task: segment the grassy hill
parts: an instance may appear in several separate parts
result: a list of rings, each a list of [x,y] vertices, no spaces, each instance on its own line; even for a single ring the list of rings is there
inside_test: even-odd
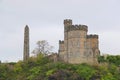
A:
[[[43,55],[40,55],[36,57],[31,57],[28,61],[22,62],[24,61],[20,61],[16,63],[1,63],[0,66],[0,80],[120,80],[120,76],[119,78],[120,72],[119,67],[115,64],[109,61],[110,62],[105,62],[105,60],[101,60],[104,58],[99,58],[99,61],[103,61],[102,62],[101,64],[96,66],[92,66],[87,64],[71,64],[60,62],[54,62],[47,57],[43,57]]]

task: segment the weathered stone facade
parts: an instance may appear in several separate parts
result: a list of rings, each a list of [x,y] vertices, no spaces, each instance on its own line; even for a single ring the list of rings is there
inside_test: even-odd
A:
[[[26,24],[24,31],[24,46],[23,59],[25,62],[29,57],[29,28]]]
[[[98,35],[89,35],[87,34],[88,30],[88,27],[85,25],[74,25],[72,24],[72,20],[68,19],[67,19],[65,20],[64,21],[64,41],[59,41],[59,56],[61,60],[66,62],[75,64],[82,63],[97,64],[97,55],[98,57],[100,53],[99,49],[99,46]]]

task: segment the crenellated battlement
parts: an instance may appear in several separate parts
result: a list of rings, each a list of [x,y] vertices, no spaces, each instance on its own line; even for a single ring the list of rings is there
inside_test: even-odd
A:
[[[71,24],[72,26],[72,20],[70,19],[65,19],[64,22],[64,24]]]
[[[59,44],[64,44],[64,41],[60,40],[59,39]]]
[[[88,27],[85,25],[80,25],[82,24],[78,25],[69,25],[71,26],[67,27],[67,31],[79,30],[88,31]]]
[[[98,40],[98,35],[94,34],[89,34],[91,35],[87,35],[87,38],[97,38]]]

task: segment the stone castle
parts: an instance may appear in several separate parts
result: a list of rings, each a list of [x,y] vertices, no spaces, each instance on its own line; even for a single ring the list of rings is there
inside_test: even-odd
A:
[[[77,64],[81,63],[96,64],[98,63],[97,58],[100,54],[99,47],[98,35],[89,35],[87,34],[88,30],[88,27],[85,25],[74,25],[72,24],[72,20],[68,19],[67,19],[65,20],[64,21],[64,41],[59,40],[59,49],[58,54],[52,55],[51,54],[51,58],[53,58],[56,62],[56,60],[60,60],[68,63]],[[24,45],[23,60],[26,61],[29,57],[29,27],[26,25],[24,33]]]
[[[97,64],[98,60],[97,62],[97,58],[100,54],[99,46],[98,35],[94,34],[93,36],[93,34],[89,35],[87,34],[88,30],[88,27],[85,25],[74,25],[73,26],[72,21],[71,19],[68,19],[64,20],[64,39],[62,42],[60,39],[59,44],[59,56],[62,61],[74,64],[85,63],[93,64]]]

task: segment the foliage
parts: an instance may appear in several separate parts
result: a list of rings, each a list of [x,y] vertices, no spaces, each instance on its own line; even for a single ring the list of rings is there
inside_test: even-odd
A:
[[[116,65],[117,66],[119,66],[120,64],[120,56],[109,56],[108,55],[107,60],[110,64],[112,63]]]
[[[98,58],[98,62],[101,63],[106,62],[106,60],[104,56],[99,56]]]
[[[81,65],[79,66],[78,66],[77,70],[76,70],[78,74],[84,78],[84,79],[89,80],[94,74],[95,76],[96,70],[95,69],[88,65]]]
[[[40,54],[36,57],[32,57],[28,59],[30,60],[23,62],[24,61],[20,61],[16,63],[1,63],[0,66],[0,80],[98,80],[96,79],[103,80],[120,80],[119,74],[120,75],[119,67],[117,66],[119,62],[115,61],[111,61],[111,59],[113,60],[117,60],[115,59],[113,59],[110,56],[107,60],[106,63],[109,63],[105,65],[92,66],[87,64],[71,64],[58,61],[59,62],[51,62],[53,61],[49,60],[49,57],[42,55],[44,54]],[[117,58],[118,61],[119,58],[118,56]]]
[[[110,55],[105,58],[104,56],[99,56],[98,58],[98,62],[101,63],[108,62],[106,63],[112,64],[116,64],[114,65],[119,66],[120,64],[120,56],[116,55],[118,56],[114,56]]]

